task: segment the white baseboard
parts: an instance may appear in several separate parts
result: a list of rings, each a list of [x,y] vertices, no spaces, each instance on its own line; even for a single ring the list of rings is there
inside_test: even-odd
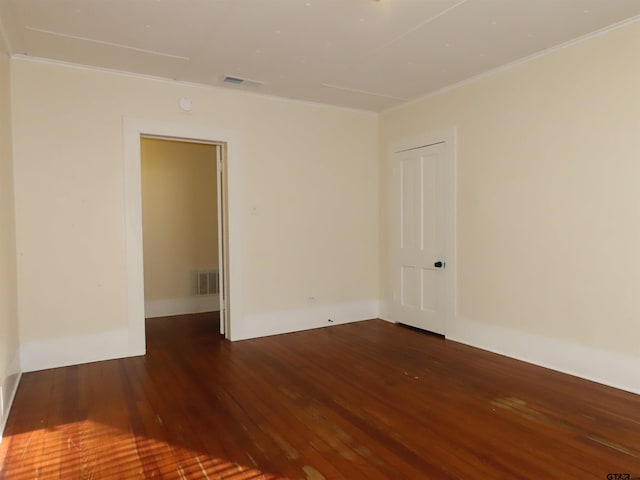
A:
[[[15,353],[12,360],[3,376],[1,377],[2,381],[0,381],[0,442],[2,442],[4,431],[20,380],[22,373],[20,366],[20,348]]]
[[[352,302],[331,305],[317,306],[301,309],[290,310],[261,314],[245,315],[244,320],[244,335],[237,337],[232,336],[232,340],[239,340],[280,334],[365,320],[379,317],[380,306],[379,301],[375,300],[366,301]]]
[[[458,318],[452,332],[448,331],[446,337],[452,340],[565,373],[634,393],[640,394],[640,357],[622,354],[520,331],[513,330]]]
[[[127,329],[114,331],[97,334],[30,341],[21,345],[21,363],[23,372],[27,372],[100,361],[135,356],[145,352],[132,352],[129,343],[129,334]]]
[[[175,299],[166,299],[145,301],[145,318],[152,318],[195,313],[199,313],[219,310],[219,295],[214,295],[192,296],[191,297]]]

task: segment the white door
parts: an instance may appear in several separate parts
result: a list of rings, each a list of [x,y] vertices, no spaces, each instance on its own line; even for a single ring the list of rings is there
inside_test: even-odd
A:
[[[217,172],[216,178],[217,184],[217,209],[218,231],[218,255],[219,293],[219,300],[220,312],[219,316],[220,328],[220,334],[227,336],[226,293],[225,273],[226,273],[225,265],[226,258],[224,229],[225,231],[224,219],[225,221],[224,213],[226,206],[222,203],[226,200],[223,190],[225,186],[223,169],[224,165],[223,150],[220,145],[216,145],[216,150]]]
[[[446,266],[445,203],[446,147],[444,142],[398,152],[393,155],[392,256],[393,320],[415,327],[441,334],[445,334],[446,306],[446,285],[445,272]]]

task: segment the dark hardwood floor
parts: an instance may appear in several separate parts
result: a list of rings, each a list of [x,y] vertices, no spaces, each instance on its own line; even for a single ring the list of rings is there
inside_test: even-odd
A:
[[[640,477],[640,397],[378,320],[247,341],[231,343],[220,338],[215,314],[154,319],[147,322],[147,357],[109,361],[25,374],[22,378],[0,449],[0,479],[208,479],[215,480],[302,479],[311,480],[334,479],[617,479]],[[628,472],[629,477],[607,475]]]

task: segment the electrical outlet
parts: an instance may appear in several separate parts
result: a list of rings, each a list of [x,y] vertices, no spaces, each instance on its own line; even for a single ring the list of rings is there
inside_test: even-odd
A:
[[[308,302],[311,303],[315,302],[316,298],[314,295],[310,295],[309,297],[308,295]]]

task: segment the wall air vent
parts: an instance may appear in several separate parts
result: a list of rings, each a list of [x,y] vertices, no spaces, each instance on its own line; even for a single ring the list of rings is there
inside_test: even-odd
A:
[[[219,293],[219,272],[217,268],[213,268],[215,269],[199,270],[195,272],[196,281],[196,285],[195,295],[210,295]]]
[[[264,85],[264,82],[260,81],[243,78],[235,76],[226,75],[223,79],[223,82],[232,85],[247,87],[258,87]]]

